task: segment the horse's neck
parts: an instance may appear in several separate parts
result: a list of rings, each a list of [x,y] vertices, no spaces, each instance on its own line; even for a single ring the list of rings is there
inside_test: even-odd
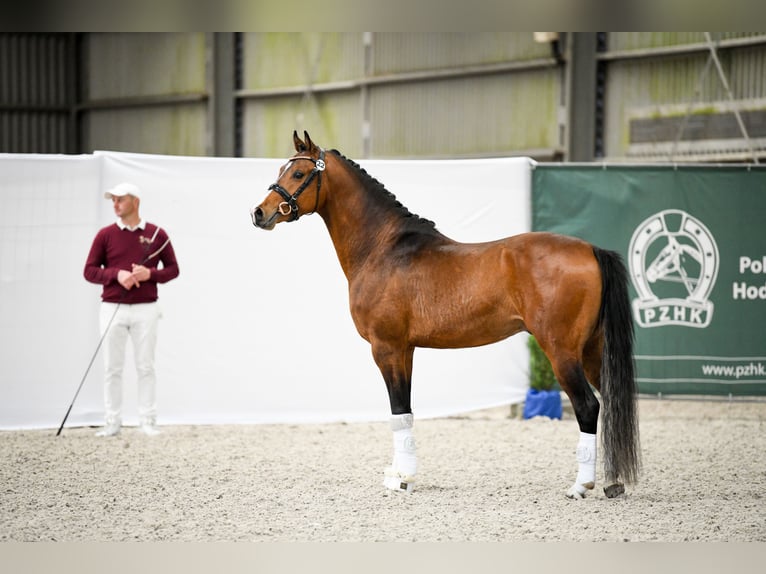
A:
[[[387,244],[386,237],[391,231],[391,222],[386,218],[375,218],[365,207],[367,190],[363,189],[352,177],[347,177],[341,187],[334,187],[327,202],[320,211],[334,245],[339,261],[347,279],[351,280],[372,255],[380,253],[380,247]]]

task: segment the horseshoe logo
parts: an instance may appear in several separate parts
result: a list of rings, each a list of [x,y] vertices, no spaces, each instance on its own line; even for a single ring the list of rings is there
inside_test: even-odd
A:
[[[636,228],[630,242],[628,257],[631,279],[639,297],[633,301],[634,317],[641,327],[655,327],[674,325],[703,328],[709,325],[713,315],[713,303],[708,300],[717,279],[719,256],[717,245],[711,233],[703,223],[682,210],[669,209],[650,216]]]

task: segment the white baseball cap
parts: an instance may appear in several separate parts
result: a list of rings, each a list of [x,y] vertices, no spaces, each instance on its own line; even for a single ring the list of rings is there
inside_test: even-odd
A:
[[[126,195],[131,195],[137,198],[140,198],[140,192],[139,188],[135,185],[131,183],[124,182],[117,185],[103,194],[106,199],[112,199],[115,197],[122,197]]]

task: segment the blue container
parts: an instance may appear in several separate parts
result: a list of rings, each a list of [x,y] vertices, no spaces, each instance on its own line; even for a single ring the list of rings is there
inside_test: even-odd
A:
[[[562,405],[560,391],[556,390],[538,390],[530,388],[527,392],[523,414],[523,419],[528,419],[537,416],[545,416],[554,419],[562,419]]]

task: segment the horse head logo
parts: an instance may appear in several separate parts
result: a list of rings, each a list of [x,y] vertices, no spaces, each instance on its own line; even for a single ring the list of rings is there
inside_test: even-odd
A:
[[[632,281],[639,297],[633,301],[634,317],[641,327],[653,327],[675,325],[702,328],[709,326],[713,313],[713,303],[708,300],[716,281],[719,263],[718,248],[712,235],[704,224],[684,211],[669,209],[650,216],[636,228],[630,241],[628,261]]]

